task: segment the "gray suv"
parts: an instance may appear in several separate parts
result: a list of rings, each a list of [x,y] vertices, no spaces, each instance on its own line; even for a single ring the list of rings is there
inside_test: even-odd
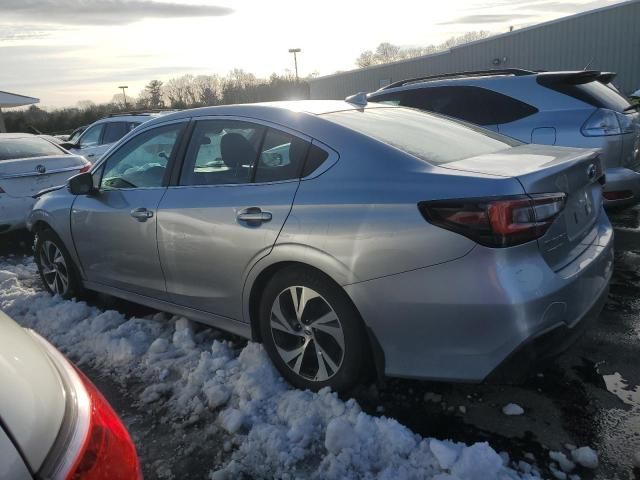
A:
[[[610,85],[615,75],[610,72],[586,71],[554,72],[537,72],[515,69],[468,72],[408,79],[391,84],[369,95],[367,100],[416,108],[442,114],[472,123],[527,143],[600,149],[606,172],[606,184],[604,188],[604,201],[606,206],[634,205],[640,201],[640,176],[637,172],[640,167],[640,115],[627,99]]]

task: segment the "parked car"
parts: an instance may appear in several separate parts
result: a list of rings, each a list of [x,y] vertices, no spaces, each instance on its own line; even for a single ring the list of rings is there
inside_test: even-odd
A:
[[[0,393],[0,478],[8,480],[57,479],[87,480],[91,479],[128,480],[142,479],[139,463],[135,448],[125,427],[98,389],[58,351],[35,331],[23,329],[0,310],[0,381],[2,385]]]
[[[73,153],[83,156],[92,163],[98,160],[109,148],[112,145],[123,137],[132,130],[143,123],[152,119],[160,114],[155,113],[141,113],[114,114],[99,120],[87,127],[79,134],[74,131],[69,139],[62,145]]]
[[[88,171],[71,179],[68,187],[41,196],[29,218],[29,228],[36,233],[35,256],[43,283],[50,292],[70,299],[86,289],[99,291],[197,320],[263,343],[275,366],[292,384],[302,388],[346,390],[367,374],[417,378],[481,381],[524,345],[550,346],[569,339],[598,314],[606,298],[612,267],[612,228],[602,208],[602,169],[598,151],[525,144],[480,128],[413,109],[376,104],[353,103],[334,101],[306,101],[202,108],[153,119],[122,140]]]
[[[65,184],[69,177],[81,172],[88,171],[91,165],[83,157],[71,154],[59,146],[41,137],[29,134],[12,134],[0,133],[0,234],[14,230],[24,229],[27,216],[35,202],[33,195],[41,190],[56,186]]]
[[[64,134],[60,135],[55,135],[60,141],[70,143],[76,143],[79,137],[88,127],[88,125],[84,125],[79,127],[75,129],[68,135]]]
[[[369,95],[369,101],[390,103],[439,113],[473,123],[528,143],[591,148],[599,148],[606,173],[604,196],[606,206],[628,206],[640,202],[640,128],[640,113],[610,83],[615,75],[610,72],[584,71],[562,72],[537,72],[515,69],[506,69],[439,75],[405,80],[391,84]]]

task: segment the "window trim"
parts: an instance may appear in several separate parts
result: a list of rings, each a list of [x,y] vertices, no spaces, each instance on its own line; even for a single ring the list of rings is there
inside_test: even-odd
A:
[[[186,154],[190,143],[192,135],[197,123],[201,121],[224,120],[254,123],[265,128],[265,132],[261,141],[261,146],[264,141],[264,136],[268,127],[296,137],[311,144],[316,140],[304,133],[277,123],[248,116],[230,115],[206,115],[206,116],[191,117],[192,124],[188,133],[188,139],[185,143],[185,148],[179,160],[179,165],[176,177],[172,176],[171,182],[167,187],[174,188],[204,188],[227,187],[257,186],[264,185],[297,182],[304,180],[300,177],[291,179],[265,182],[256,182],[252,180],[255,178],[255,165],[253,166],[251,176],[251,181],[246,183],[233,183],[206,185],[180,185],[179,180],[186,161]],[[330,155],[324,163],[311,174],[303,179],[310,178],[329,161]],[[328,150],[322,143],[323,149]]]
[[[114,191],[127,191],[144,190],[165,189],[169,186],[176,164],[181,164],[184,154],[183,148],[186,136],[191,134],[190,127],[190,118],[181,118],[181,119],[150,125],[135,134],[122,143],[116,142],[118,148],[108,150],[106,154],[92,166],[91,174],[101,169],[100,176],[99,185],[102,185],[102,177],[106,168],[102,168],[107,161],[130,142],[136,139],[138,136],[155,129],[161,128],[176,124],[184,124],[182,132],[179,133],[179,137],[176,142],[176,147],[168,161],[167,166],[162,182],[161,186],[127,188],[103,190],[102,187],[98,189],[100,193],[104,193]],[[131,132],[130,132],[122,138],[126,138]]]

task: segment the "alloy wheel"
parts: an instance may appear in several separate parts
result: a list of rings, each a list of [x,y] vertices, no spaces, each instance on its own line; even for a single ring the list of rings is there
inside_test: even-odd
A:
[[[282,291],[276,298],[271,309],[270,320],[270,328],[276,349],[283,362],[295,373],[308,380],[322,382],[330,379],[338,372],[343,362],[345,346],[343,328],[337,315],[331,306],[321,295],[311,288],[302,286],[292,286]]]
[[[60,249],[56,244],[48,240],[43,243],[39,253],[41,269],[43,278],[50,290],[55,293],[63,296],[69,287],[69,274],[66,262]]]

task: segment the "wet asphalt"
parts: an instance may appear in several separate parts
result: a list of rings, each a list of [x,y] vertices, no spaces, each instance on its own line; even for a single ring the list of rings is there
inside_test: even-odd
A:
[[[567,351],[544,369],[533,368],[525,380],[512,385],[481,385],[389,380],[383,385],[363,385],[351,392],[367,413],[392,417],[420,435],[466,442],[488,441],[498,452],[504,451],[514,460],[534,462],[546,477],[551,477],[548,468],[550,451],[570,452],[565,445],[591,446],[599,453],[600,467],[594,471],[583,469],[577,471],[583,479],[640,480],[640,469],[633,456],[640,458],[640,207],[609,213],[615,228],[615,268],[608,301],[597,323]],[[146,478],[207,478],[211,466],[223,461],[225,455],[222,442],[203,441],[205,425],[176,426],[166,423],[157,411],[151,412],[138,405],[137,399],[144,386],[133,382],[124,385],[115,381],[108,372],[85,371],[124,419],[138,448]],[[152,310],[103,296],[97,296],[89,300],[101,307],[117,309],[128,316],[150,314]],[[0,238],[0,256],[30,254],[31,241],[18,236]],[[502,406],[512,402],[524,407],[524,415],[507,417],[502,412]]]

